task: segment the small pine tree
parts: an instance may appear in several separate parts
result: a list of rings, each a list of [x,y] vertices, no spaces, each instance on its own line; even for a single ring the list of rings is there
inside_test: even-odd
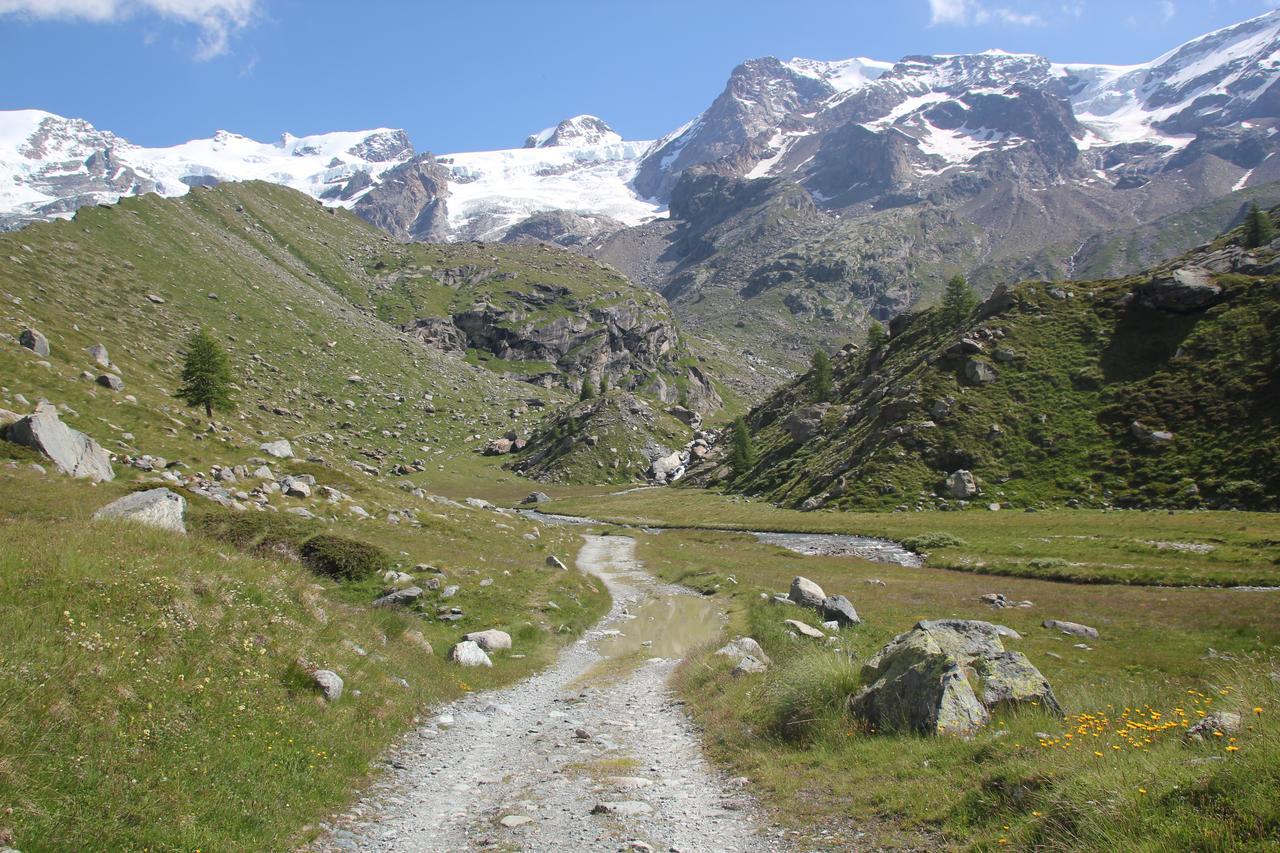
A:
[[[609,380],[607,375],[602,375],[599,382],[599,395],[602,397],[606,396],[609,390]]]
[[[884,326],[878,321],[873,321],[871,325],[868,329],[866,344],[869,350],[873,351],[882,347],[888,342],[889,338],[888,334]]]
[[[831,400],[834,391],[831,360],[824,350],[818,348],[813,355],[811,361],[812,390],[815,402],[826,402]]]
[[[203,406],[207,417],[212,417],[214,409],[227,410],[234,408],[234,402],[231,397],[232,378],[228,356],[219,343],[201,327],[191,335],[186,344],[186,353],[181,377],[182,383],[175,395],[191,406]]]
[[[750,470],[756,463],[756,453],[749,430],[743,417],[739,417],[734,421],[732,441],[730,451],[730,468],[736,477]]]
[[[579,397],[580,402],[592,399],[594,396],[594,390],[592,384],[588,379],[584,379],[581,385]]]
[[[976,295],[963,276],[955,275],[947,283],[944,293],[941,306],[941,319],[948,328],[957,326],[967,319],[977,305]]]
[[[1257,203],[1253,202],[1250,206],[1245,218],[1245,246],[1250,249],[1259,247],[1271,242],[1276,237],[1276,230],[1268,213],[1262,210]]]

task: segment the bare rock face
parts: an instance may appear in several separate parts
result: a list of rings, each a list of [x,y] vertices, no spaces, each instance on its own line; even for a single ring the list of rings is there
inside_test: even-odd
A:
[[[55,406],[47,403],[39,403],[33,414],[10,425],[6,431],[6,437],[9,441],[35,449],[52,460],[59,471],[70,476],[98,481],[115,479],[109,453],[90,437],[61,423]]]
[[[383,174],[381,182],[358,200],[352,209],[356,214],[402,240],[442,241],[450,234],[447,218],[448,175],[430,153],[424,153]]]
[[[1134,293],[1140,303],[1154,309],[1180,314],[1191,314],[1205,310],[1221,300],[1222,288],[1214,282],[1210,271],[1199,267],[1184,267],[1165,277],[1160,277],[1137,287]]]
[[[990,712],[998,707],[1029,704],[1059,715],[1063,713],[1048,682],[1022,653],[1005,651],[995,626],[987,622],[949,619],[918,622],[912,630],[898,636],[865,665],[862,673],[865,686],[849,700],[849,711],[877,731],[906,731],[924,734],[971,735],[990,721]]]
[[[93,519],[104,519],[119,518],[179,533],[185,533],[185,523],[186,499],[164,487],[127,495],[116,500],[101,508],[93,514]]]

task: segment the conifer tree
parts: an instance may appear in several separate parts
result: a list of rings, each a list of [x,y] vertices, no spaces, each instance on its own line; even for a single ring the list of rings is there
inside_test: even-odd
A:
[[[888,334],[883,325],[878,321],[873,321],[871,325],[868,329],[866,344],[869,350],[875,351],[885,345],[889,339]]]
[[[977,304],[976,296],[964,277],[960,275],[955,275],[947,283],[944,293],[941,306],[941,319],[948,328],[957,326],[967,319]]]
[[[744,418],[739,417],[734,421],[732,441],[730,451],[730,467],[736,477],[755,467],[756,459],[756,451]]]
[[[599,394],[602,398],[607,395],[609,388],[609,380],[607,375],[602,375],[599,382]]]
[[[201,327],[188,338],[180,386],[176,395],[190,406],[200,406],[204,408],[207,416],[211,418],[215,409],[226,410],[234,408],[231,392],[232,378],[228,356],[220,344]]]
[[[592,399],[594,396],[594,390],[589,378],[584,378],[580,389],[579,400],[584,401]]]
[[[1250,206],[1245,218],[1245,246],[1250,249],[1259,247],[1271,242],[1276,237],[1276,230],[1268,213],[1262,210],[1257,203],[1253,202]]]
[[[833,386],[832,365],[829,357],[823,349],[817,349],[811,358],[812,390],[816,402],[827,402],[831,400],[834,391]]]

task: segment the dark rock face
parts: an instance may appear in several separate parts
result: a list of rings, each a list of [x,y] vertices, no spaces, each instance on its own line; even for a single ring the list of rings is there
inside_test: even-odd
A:
[[[382,182],[367,193],[354,205],[353,210],[363,218],[400,239],[432,241],[445,239],[449,232],[446,201],[448,194],[447,174],[436,162],[430,153],[418,156],[384,174]]]
[[[1202,311],[1220,301],[1223,289],[1214,282],[1208,270],[1197,267],[1185,267],[1174,271],[1171,275],[1159,277],[1137,287],[1134,292],[1139,302],[1151,308],[1179,314],[1190,314]]]
[[[467,348],[467,337],[454,323],[451,319],[445,318],[434,317],[418,319],[401,327],[401,329],[427,346],[446,352],[465,352]]]

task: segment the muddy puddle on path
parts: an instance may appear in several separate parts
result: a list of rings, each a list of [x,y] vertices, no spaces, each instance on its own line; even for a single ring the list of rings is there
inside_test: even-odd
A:
[[[606,635],[597,646],[597,651],[607,659],[618,659],[639,655],[648,658],[681,659],[694,649],[715,639],[724,624],[712,600],[691,595],[678,594],[660,595],[632,608],[618,625],[616,635]]]

